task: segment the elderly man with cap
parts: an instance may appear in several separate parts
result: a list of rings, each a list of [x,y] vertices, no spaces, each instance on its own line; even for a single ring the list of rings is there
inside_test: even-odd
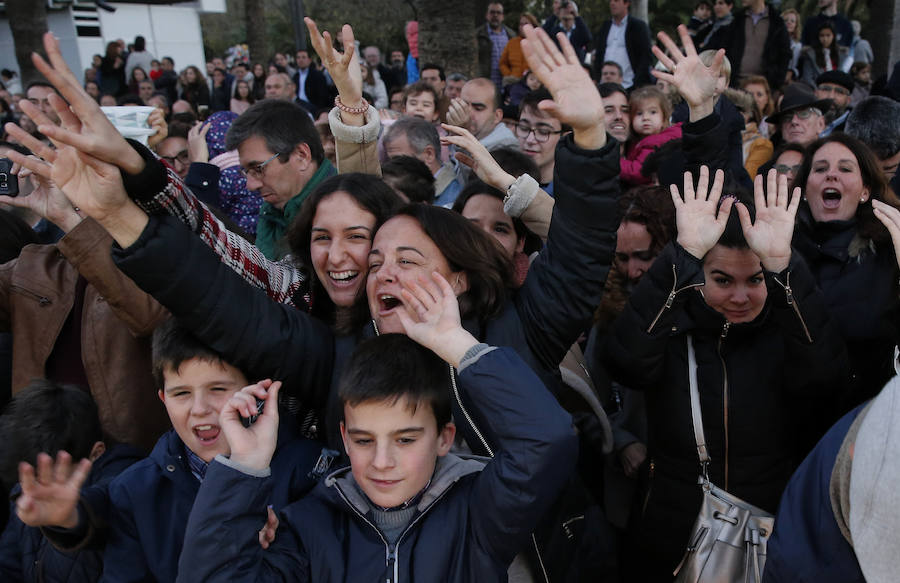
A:
[[[818,583],[896,582],[900,566],[900,506],[898,496],[900,477],[900,377],[894,377],[873,400],[848,413],[830,429],[794,474],[783,495],[775,522],[774,533],[768,544],[763,583],[814,581]]]
[[[825,119],[824,114],[832,105],[832,101],[828,99],[817,99],[813,93],[800,84],[792,84],[785,88],[784,94],[779,111],[764,120],[771,125],[780,124],[780,133],[785,143],[795,143],[805,147],[817,139],[825,129]]]
[[[825,114],[827,124],[820,136],[825,137],[836,131],[843,131],[846,120],[850,113],[850,104],[851,96],[854,86],[854,80],[848,73],[838,70],[832,70],[820,74],[816,80],[815,98],[822,100],[829,98],[832,102],[832,107]]]

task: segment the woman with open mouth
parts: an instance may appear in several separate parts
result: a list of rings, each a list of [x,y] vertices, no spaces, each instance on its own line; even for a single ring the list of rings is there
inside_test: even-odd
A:
[[[847,343],[850,362],[850,383],[842,399],[824,422],[826,427],[839,416],[858,404],[874,396],[894,373],[893,351],[897,336],[896,318],[890,316],[897,306],[898,267],[889,233],[874,215],[872,200],[878,200],[894,207],[900,207],[900,201],[886,183],[883,173],[871,151],[861,142],[840,132],[809,145],[793,184],[803,188],[804,201],[799,208],[794,245],[807,262],[824,294],[827,307]]]

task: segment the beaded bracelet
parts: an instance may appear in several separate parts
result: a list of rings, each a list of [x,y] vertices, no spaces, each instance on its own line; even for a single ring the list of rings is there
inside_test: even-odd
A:
[[[361,106],[353,108],[354,107],[349,107],[341,102],[340,95],[336,96],[334,101],[334,105],[342,111],[351,114],[365,114],[368,110],[369,104],[365,98],[361,98],[362,104]]]

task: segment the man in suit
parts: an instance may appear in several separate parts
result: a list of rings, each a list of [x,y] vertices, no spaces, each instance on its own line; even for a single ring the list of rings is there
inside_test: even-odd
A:
[[[596,54],[594,60],[595,78],[600,79],[602,64],[607,61],[617,62],[623,69],[624,87],[627,89],[653,83],[650,75],[651,59],[651,40],[649,27],[646,22],[629,16],[630,0],[610,0],[611,20],[606,20],[595,37]]]
[[[328,88],[324,75],[313,66],[307,50],[299,50],[296,54],[296,60],[297,70],[292,79],[297,89],[297,102],[314,115],[321,109],[331,109],[333,98]]]
[[[592,39],[591,34],[583,20],[578,15],[578,9],[576,3],[572,1],[563,1],[560,5],[557,15],[558,19],[557,23],[550,32],[550,37],[556,40],[556,34],[560,32],[564,33],[575,50],[580,61],[584,62],[586,54],[590,48],[590,44]]]

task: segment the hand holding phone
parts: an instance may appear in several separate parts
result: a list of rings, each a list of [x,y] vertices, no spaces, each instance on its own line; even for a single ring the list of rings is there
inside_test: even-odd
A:
[[[15,197],[19,194],[18,177],[12,173],[13,162],[8,158],[0,158],[0,195]]]

